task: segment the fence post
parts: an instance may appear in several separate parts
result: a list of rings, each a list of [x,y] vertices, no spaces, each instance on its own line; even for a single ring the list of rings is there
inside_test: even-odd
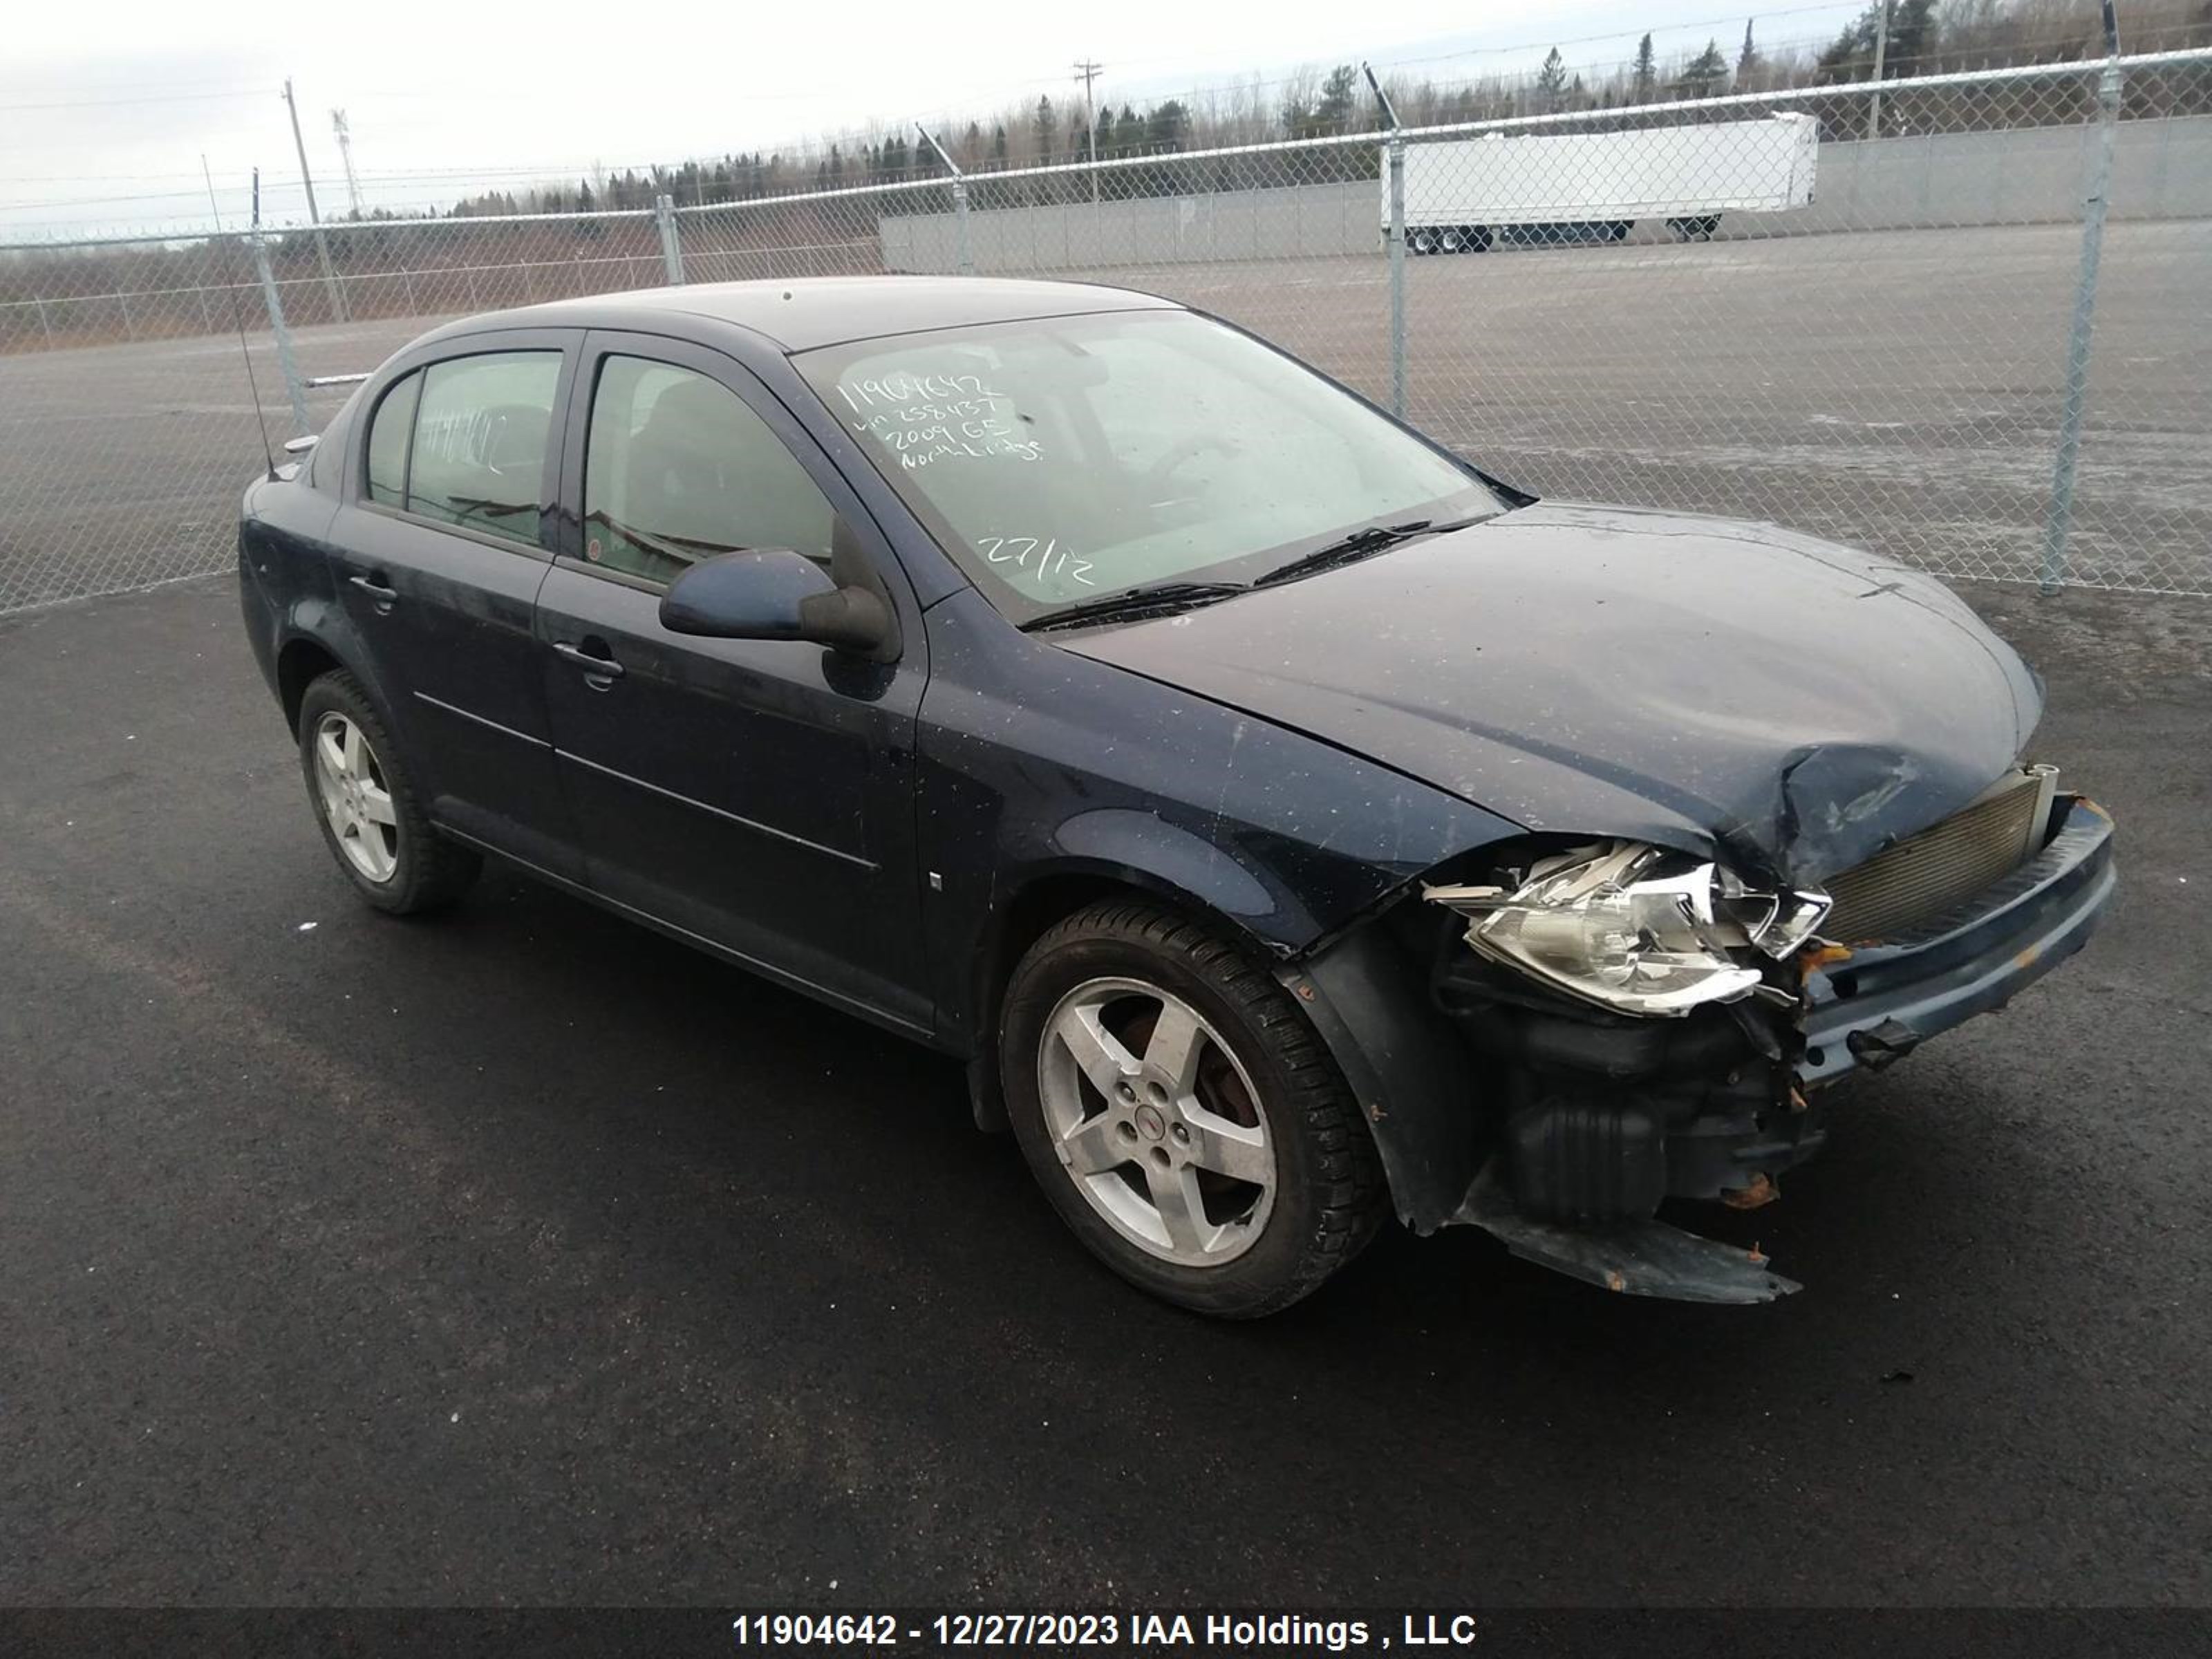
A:
[[[975,275],[975,268],[972,248],[968,185],[964,178],[956,175],[951,185],[955,219],[958,269],[963,275]]]
[[[970,234],[969,194],[966,178],[931,131],[919,121],[915,123],[918,133],[927,142],[951,177],[951,191],[955,223],[957,264],[961,275],[973,276],[975,272]]]
[[[1407,414],[1406,311],[1404,283],[1406,230],[1404,188],[1405,138],[1394,107],[1369,64],[1362,64],[1390,128],[1385,141],[1389,177],[1389,222],[1388,232],[1388,256],[1390,319],[1391,412],[1402,419]]]
[[[34,297],[33,303],[36,307],[45,344],[50,349],[52,344],[52,334],[43,299]]]
[[[672,195],[660,194],[655,199],[655,210],[665,266],[666,283],[670,285],[684,285],[685,282],[679,236]]]
[[[291,339],[284,318],[281,299],[261,237],[257,234],[248,240],[274,337],[280,370],[286,386],[298,436],[307,436],[312,430],[305,401],[303,384],[293,353]]]
[[[2097,285],[2122,90],[2122,76],[2114,0],[2103,0],[2102,17],[2109,54],[2099,77],[2100,127],[2083,205],[2083,232],[2076,295],[2068,339],[2064,387],[2052,489],[2041,556],[2039,591],[2047,597],[2060,592],[2065,578],[2082,422],[2084,418]]]

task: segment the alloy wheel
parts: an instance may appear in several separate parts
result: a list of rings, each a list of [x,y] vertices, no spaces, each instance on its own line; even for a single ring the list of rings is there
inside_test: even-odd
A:
[[[381,763],[362,726],[341,712],[330,711],[318,720],[313,744],[316,778],[321,806],[337,845],[349,865],[363,879],[380,884],[391,879],[398,864],[398,835],[396,810]]]
[[[1258,1240],[1272,1210],[1277,1185],[1276,1158],[1256,1091],[1243,1064],[1206,1020],[1182,997],[1141,979],[1115,977],[1086,981],[1063,996],[1046,1022],[1039,1058],[1039,1091],[1048,1131],[1065,1173],[1088,1202],[1118,1233],[1149,1252],[1179,1265],[1211,1267],[1235,1259]]]

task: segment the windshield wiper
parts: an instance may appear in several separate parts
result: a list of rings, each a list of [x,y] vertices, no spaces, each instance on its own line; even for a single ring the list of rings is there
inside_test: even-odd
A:
[[[1425,518],[1389,525],[1376,525],[1359,529],[1258,577],[1253,586],[1262,586],[1297,579],[1359,559],[1413,538],[1462,528],[1476,520],[1468,518],[1440,524]]]
[[[1023,631],[1036,632],[1111,620],[1131,620],[1188,610],[1249,591],[1247,585],[1230,582],[1171,581],[1141,586],[1073,605],[1050,612],[1022,624]]]

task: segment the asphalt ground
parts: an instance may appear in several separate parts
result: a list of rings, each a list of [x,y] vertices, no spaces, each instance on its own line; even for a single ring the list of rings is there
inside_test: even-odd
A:
[[[326,860],[282,723],[244,648],[229,584],[213,579],[0,620],[0,1605],[1090,1603],[1863,1606],[2203,1605],[2212,1595],[2204,1379],[2212,1373],[2212,1131],[2205,1115],[2212,611],[2168,602],[1971,591],[2050,675],[2051,708],[2037,748],[2118,817],[2124,888],[2101,937],[2014,1004],[1854,1087],[1829,1149],[1763,1212],[1682,1218],[1766,1250],[1808,1289],[1764,1310],[1700,1308],[1617,1297],[1514,1261],[1480,1234],[1385,1237],[1322,1293],[1271,1322],[1212,1324],[1134,1294],[1063,1236],[1009,1142],[973,1131],[955,1066],[519,878],[492,872],[449,919],[398,923],[360,907]]]
[[[2050,496],[2081,244],[2077,226],[2036,224],[1522,250],[1407,262],[1407,360],[1410,416],[1497,473],[1539,492],[1763,517],[1966,576],[2035,577]],[[228,567],[238,496],[259,465],[260,443],[237,338],[205,335],[0,358],[0,611]],[[2104,246],[2072,542],[2073,576],[2091,585],[2212,592],[2212,345],[2203,296],[2212,289],[2212,221],[2114,222]],[[1054,272],[1164,292],[1249,326],[1381,399],[1390,387],[1387,267],[1378,256]],[[296,356],[304,376],[365,371],[442,318],[532,297],[514,270],[421,279],[425,316],[298,330]],[[259,398],[277,440],[294,429],[266,329],[251,352]],[[310,393],[310,423],[319,428],[345,392]],[[202,327],[197,296],[177,297],[178,316]]]

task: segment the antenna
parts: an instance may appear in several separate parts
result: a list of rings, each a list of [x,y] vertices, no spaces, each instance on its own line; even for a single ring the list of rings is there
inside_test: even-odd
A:
[[[274,478],[276,474],[250,355],[234,284],[225,285],[246,369],[269,477]],[[211,213],[218,234],[222,229],[220,210],[205,153],[202,153],[203,170],[210,197]],[[254,170],[254,216],[257,226],[258,218],[258,167]]]
[[[362,216],[360,188],[351,154],[349,131],[346,112],[342,109],[332,109],[331,120],[340,150],[351,213],[356,220]]]

